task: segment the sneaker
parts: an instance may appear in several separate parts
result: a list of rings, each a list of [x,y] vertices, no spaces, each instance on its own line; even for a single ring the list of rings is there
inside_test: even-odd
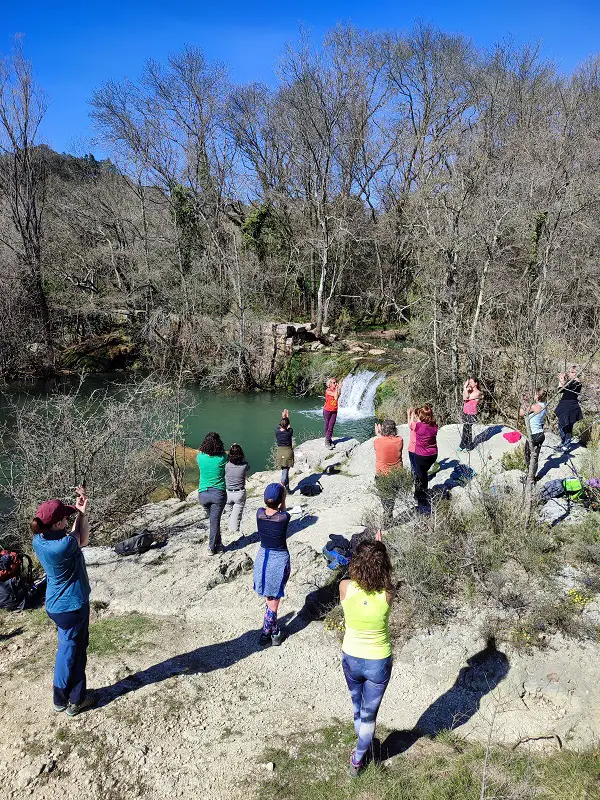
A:
[[[85,710],[90,708],[96,704],[97,700],[97,696],[95,692],[87,691],[84,700],[78,704],[69,703],[66,709],[67,716],[72,717],[76,716]]]
[[[272,638],[270,633],[265,634],[264,632],[261,632],[259,639],[259,642],[260,646],[264,647],[270,645],[272,641]]]
[[[65,711],[67,709],[67,705],[54,704],[53,709],[54,707],[54,711],[58,713],[61,712]]]
[[[362,768],[362,763],[356,764],[354,761],[354,750],[351,756],[350,761],[347,772],[350,777],[354,778],[358,777],[359,774]]]
[[[463,453],[465,452],[465,448],[463,447],[457,447],[456,450],[457,453]]]
[[[273,646],[280,646],[286,638],[286,634],[283,630],[279,630],[278,634],[271,634],[271,642]]]

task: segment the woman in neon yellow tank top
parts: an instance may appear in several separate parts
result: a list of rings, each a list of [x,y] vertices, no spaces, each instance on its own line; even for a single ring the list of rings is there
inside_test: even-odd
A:
[[[345,620],[345,633],[342,649],[342,666],[352,700],[354,712],[354,725],[359,740],[352,754],[348,772],[352,777],[357,776],[363,764],[363,760],[372,743],[375,730],[377,714],[391,675],[392,659],[388,622],[393,593],[390,558],[378,532],[376,541],[365,541],[358,546],[350,563],[348,579],[340,582],[340,598]]]

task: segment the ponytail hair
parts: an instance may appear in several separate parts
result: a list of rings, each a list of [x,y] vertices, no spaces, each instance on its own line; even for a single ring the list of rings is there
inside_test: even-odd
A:
[[[30,529],[34,535],[42,533],[44,531],[50,529],[43,524],[39,518],[35,517],[30,520]]]
[[[290,422],[289,417],[286,416],[281,418],[280,424],[280,428],[284,430],[287,430],[290,426]]]

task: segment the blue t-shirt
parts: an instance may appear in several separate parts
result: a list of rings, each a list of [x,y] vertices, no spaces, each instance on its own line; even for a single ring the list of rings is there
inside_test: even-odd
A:
[[[47,534],[36,534],[33,539],[33,548],[47,576],[46,609],[49,613],[61,613],[78,610],[89,602],[90,587],[83,553],[76,539],[70,535],[60,535],[56,532]]]

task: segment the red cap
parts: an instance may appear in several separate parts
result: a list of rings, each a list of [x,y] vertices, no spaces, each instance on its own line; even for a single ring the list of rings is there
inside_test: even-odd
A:
[[[52,499],[46,501],[39,506],[36,512],[35,517],[40,520],[45,527],[50,527],[66,517],[71,516],[77,512],[77,507],[66,505],[57,499]]]

